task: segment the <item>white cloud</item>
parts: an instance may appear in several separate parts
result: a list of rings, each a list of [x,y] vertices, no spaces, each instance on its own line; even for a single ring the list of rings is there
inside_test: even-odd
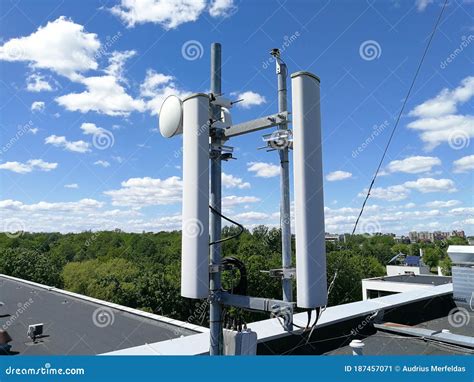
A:
[[[425,204],[426,207],[433,208],[450,208],[460,204],[461,202],[458,200],[449,200],[447,201],[432,201]]]
[[[31,128],[27,131],[33,134],[34,135],[36,135],[39,130],[39,128]]]
[[[181,201],[182,189],[182,180],[178,177],[174,176],[163,180],[148,177],[140,178],[131,178],[121,183],[122,188],[115,190],[105,191],[104,194],[112,198],[112,204],[116,206],[134,206],[139,208],[143,206],[176,204]]]
[[[250,222],[267,220],[271,218],[271,215],[270,215],[266,213],[253,211],[248,211],[250,212],[246,212],[235,215],[234,218],[235,220],[245,222]]]
[[[0,169],[7,170],[18,173],[22,174],[31,172],[34,170],[46,171],[47,172],[57,168],[58,164],[57,163],[47,162],[40,159],[32,159],[24,163],[19,162],[15,161],[11,162],[8,162],[0,164]]]
[[[408,128],[419,131],[421,140],[426,143],[426,149],[431,150],[444,142],[448,142],[452,145],[457,145],[456,141],[460,140],[464,141],[474,137],[474,115],[469,115],[457,114],[458,106],[467,102],[474,96],[474,76],[464,78],[458,87],[452,90],[444,89],[435,97],[415,107],[409,114],[418,119],[408,124]]]
[[[326,180],[329,181],[338,181],[350,178],[352,177],[352,173],[344,171],[339,171],[339,170],[330,173],[326,175]]]
[[[51,91],[54,89],[53,88],[50,84],[45,78],[45,77],[39,74],[35,73],[33,73],[27,77],[27,90],[31,92]]]
[[[153,71],[155,70],[148,69],[144,81],[140,86],[140,95],[145,98],[146,105],[146,109],[149,110],[152,115],[157,115],[163,102],[168,96],[173,95],[182,98],[186,97],[190,92],[181,89],[176,85],[174,77]]]
[[[416,4],[415,4],[419,12],[423,12],[427,7],[429,4],[433,3],[433,0],[416,0]]]
[[[153,23],[161,25],[164,29],[173,29],[185,23],[197,21],[198,19],[207,9],[212,17],[219,18],[227,17],[233,13],[236,8],[232,0],[212,0],[207,8],[207,0],[143,0],[139,1],[131,0],[121,0],[120,4],[115,6],[110,9],[113,14],[117,16],[129,27],[134,27],[136,24]]]
[[[454,167],[454,172],[457,173],[467,172],[471,170],[474,170],[474,155],[468,155],[470,156],[466,156],[454,161],[453,163]]]
[[[422,193],[441,192],[453,192],[457,191],[453,181],[449,179],[442,179],[424,178],[420,178],[415,181],[409,181],[404,183],[404,187],[411,189],[414,189]]]
[[[235,96],[236,99],[242,99],[244,100],[240,102],[236,104],[236,105],[245,109],[249,109],[253,106],[258,106],[262,104],[266,103],[266,98],[263,96],[255,92],[251,91],[245,91],[247,92],[239,93],[231,93],[231,95]]]
[[[248,171],[256,173],[255,174],[255,176],[259,177],[268,178],[278,176],[280,173],[280,167],[276,165],[270,163],[262,162],[249,162],[248,164],[247,162],[248,170]]]
[[[88,89],[80,93],[71,93],[55,98],[56,102],[70,111],[79,111],[83,113],[94,111],[101,114],[105,114],[111,116],[127,116],[133,111],[143,111],[145,107],[143,100],[135,99],[127,94],[123,86],[119,84],[117,78],[110,75],[103,76],[83,78],[78,81]]]
[[[90,144],[86,142],[81,140],[77,141],[69,141],[63,136],[51,135],[45,139],[45,144],[51,144],[56,147],[61,147],[65,150],[73,152],[85,153],[90,151]]]
[[[31,106],[31,111],[39,111],[39,112],[43,111],[45,107],[45,103],[41,101],[34,101]]]
[[[242,178],[239,178],[234,176],[230,174],[222,173],[222,185],[226,188],[233,188],[238,187],[236,188],[243,189],[250,188],[250,183],[246,182],[243,182]]]
[[[399,201],[407,198],[411,190],[416,190],[421,193],[444,192],[453,192],[457,191],[453,181],[449,179],[420,178],[415,181],[408,181],[402,184],[390,186],[385,188],[381,187],[376,187],[371,190],[371,198],[391,201]],[[367,189],[365,189],[357,195],[360,197],[365,197],[367,193]]]
[[[80,127],[80,128],[86,136],[87,135],[95,135],[104,133],[106,130],[100,127],[98,127],[93,123],[82,123]]]
[[[233,0],[212,0],[209,7],[209,13],[212,17],[216,18],[221,17],[228,17],[233,14],[236,10],[237,9],[235,5]]]
[[[105,73],[116,78],[120,81],[124,81],[123,75],[125,62],[130,58],[136,55],[136,51],[132,50],[126,51],[114,51],[109,58],[109,66],[105,69]]]
[[[64,187],[64,188],[73,189],[78,189],[79,187],[77,183],[73,183],[69,184],[65,184]]]
[[[470,216],[474,215],[474,207],[460,207],[452,209],[448,212],[451,214],[459,216],[460,215],[470,215]]]
[[[225,207],[230,207],[241,204],[254,203],[259,202],[260,198],[252,196],[240,196],[230,195],[232,196],[227,196],[223,198],[222,199],[222,205]]]
[[[72,79],[80,77],[79,73],[92,69],[96,70],[98,66],[95,59],[95,55],[101,45],[96,34],[85,32],[83,26],[75,23],[63,15],[54,21],[50,22],[44,27],[39,27],[37,31],[28,36],[11,39],[0,47],[0,60],[13,61],[27,61],[33,68],[48,69]]]
[[[407,189],[402,185],[393,185],[395,186],[390,186],[386,188],[380,187],[376,187],[371,190],[371,198],[378,199],[390,201],[399,201],[407,198],[409,193]],[[363,189],[365,190],[357,195],[360,197],[365,197],[367,193],[367,189]]]
[[[396,160],[392,161],[388,164],[387,169],[390,172],[402,172],[406,173],[415,174],[430,171],[432,170],[433,166],[441,165],[441,161],[438,157],[422,156],[413,156],[400,160]]]
[[[108,161],[102,160],[96,160],[98,161],[94,162],[94,165],[100,166],[106,168],[110,166],[110,163]]]
[[[34,204],[23,204],[22,202],[10,200],[6,200],[0,201],[0,209],[9,210],[20,210],[29,212],[44,211],[53,211],[74,212],[78,212],[84,210],[93,210],[97,208],[101,208],[103,205],[103,203],[93,199],[86,198],[81,200],[77,202],[46,202],[42,201]]]

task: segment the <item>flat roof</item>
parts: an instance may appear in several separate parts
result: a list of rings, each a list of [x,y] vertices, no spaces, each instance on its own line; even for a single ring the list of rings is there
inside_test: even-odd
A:
[[[436,286],[441,285],[448,284],[452,282],[452,278],[447,276],[427,275],[395,275],[391,276],[386,276],[373,278],[369,279],[365,279],[364,281],[380,281],[389,282],[408,283],[415,284],[434,285]]]
[[[155,342],[159,342],[205,332],[207,329],[179,321],[114,304],[58,289],[6,276],[0,274],[0,328],[7,331],[11,337],[11,353],[23,355],[94,355]],[[33,343],[27,335],[28,325],[44,323],[44,336]]]

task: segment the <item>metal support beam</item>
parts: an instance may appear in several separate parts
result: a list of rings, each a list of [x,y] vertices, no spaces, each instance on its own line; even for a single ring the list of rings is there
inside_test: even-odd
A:
[[[281,194],[280,199],[280,218],[282,249],[282,266],[284,271],[288,270],[292,267],[291,248],[291,225],[290,202],[289,167],[289,147],[287,146],[279,150],[280,160],[280,190]],[[287,68],[285,63],[277,57],[276,62],[276,71],[278,79],[278,111],[283,112],[287,110]],[[292,279],[284,276],[282,279],[282,295],[284,301],[289,302],[293,300],[292,285]],[[280,130],[288,130],[288,123],[282,123],[278,126]],[[292,330],[291,320],[287,325],[286,330]]]
[[[221,289],[221,272],[212,272],[210,275],[210,355],[223,355],[222,306],[219,300],[219,296]],[[211,186],[210,205],[217,211],[221,212],[221,184],[222,180],[221,159],[222,134],[220,130],[215,129],[211,134],[211,159],[210,170]],[[211,47],[211,92],[214,94],[221,94],[221,45],[218,43],[213,43]],[[210,217],[210,241],[213,242],[219,241],[221,237],[221,217],[213,212]],[[221,245],[218,243],[210,246],[210,266],[219,268],[221,264]],[[220,106],[212,105],[212,121],[219,121],[221,110]]]
[[[281,124],[288,122],[288,117],[289,113],[285,110],[275,114],[270,115],[249,121],[244,122],[239,124],[233,125],[229,127],[224,130],[225,138],[227,139],[249,133],[272,127],[278,126]]]

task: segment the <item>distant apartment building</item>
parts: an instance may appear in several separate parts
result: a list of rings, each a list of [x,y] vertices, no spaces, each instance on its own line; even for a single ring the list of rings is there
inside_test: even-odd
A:
[[[437,231],[433,232],[423,231],[419,232],[415,231],[409,232],[409,238],[412,243],[427,241],[430,242],[445,240],[450,238],[455,237],[465,238],[465,234],[464,231],[457,231],[455,230],[451,232],[447,231]]]

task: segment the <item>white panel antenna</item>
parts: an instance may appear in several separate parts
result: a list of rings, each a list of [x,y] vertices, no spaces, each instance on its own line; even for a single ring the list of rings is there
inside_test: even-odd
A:
[[[181,277],[181,295],[185,297],[199,299],[207,298],[209,293],[209,150],[209,113],[210,107],[208,95],[199,93],[190,96],[183,101],[183,190],[182,217],[182,254]]]
[[[320,99],[320,79],[309,72],[298,72],[291,75],[292,89],[293,135],[294,180],[296,255],[297,306],[303,308],[316,308],[327,304],[327,287],[325,241],[324,210],[321,135]]]

